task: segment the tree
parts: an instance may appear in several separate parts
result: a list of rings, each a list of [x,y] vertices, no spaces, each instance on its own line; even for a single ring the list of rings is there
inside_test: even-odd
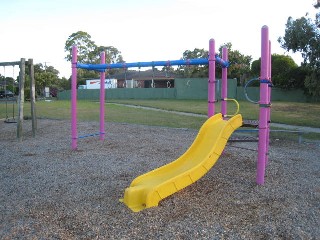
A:
[[[219,56],[222,57],[222,50],[225,46],[228,50],[228,60],[230,64],[228,68],[228,78],[236,78],[238,82],[238,84],[242,84],[248,76],[250,72],[250,64],[252,60],[252,57],[248,55],[247,56],[241,53],[237,50],[232,50],[232,44],[229,42],[224,44],[219,47]],[[221,77],[222,73],[222,68],[218,67],[220,68],[216,68],[216,75],[217,77]]]
[[[76,45],[78,49],[78,62],[96,64],[100,63],[100,53],[105,50],[106,54],[106,62],[109,63],[123,62],[123,58],[120,51],[116,48],[112,46],[97,46],[93,40],[91,40],[91,36],[87,33],[83,31],[79,31],[71,34],[68,38],[65,44],[65,51],[67,54],[65,58],[67,61],[71,61],[72,56],[71,53],[73,45]]]
[[[232,50],[232,44],[229,42],[219,47],[219,55],[222,56],[222,51],[223,47],[227,47],[228,51],[228,60],[230,63],[230,65],[228,69],[228,77],[231,78],[237,78],[238,82],[238,84],[242,84],[248,76],[250,72],[250,64],[252,60],[252,57],[248,55],[247,56],[243,54],[238,50]],[[218,74],[221,76],[221,69],[217,69]]]
[[[246,77],[250,71],[250,64],[252,60],[252,56],[246,56],[242,54],[237,50],[232,50],[232,43],[227,43],[219,47],[219,56],[222,57],[222,49],[225,45],[228,50],[228,60],[230,63],[228,70],[228,78],[237,78],[240,80]],[[208,65],[202,66],[198,66],[181,66],[177,69],[177,73],[185,77],[208,77]],[[201,49],[195,48],[193,51],[187,50],[183,53],[182,59],[204,58],[208,58],[208,51]],[[216,76],[220,78],[222,72],[220,67],[216,67]]]
[[[175,67],[169,66],[164,66],[163,68],[162,66],[161,72],[165,73],[166,78],[167,77],[170,77],[176,73],[178,72],[173,68]]]
[[[11,91],[15,93],[16,95],[17,93],[16,89],[17,83],[17,81],[11,77],[2,76],[0,73],[0,88],[2,91],[2,88],[6,87],[6,89]]]
[[[106,63],[120,63],[124,62],[123,58],[120,51],[116,48],[112,46],[100,46],[96,48],[94,53],[93,53],[96,57],[96,63],[100,63],[100,53],[104,51],[106,56]],[[121,70],[117,69],[111,69],[107,71],[111,75],[112,75],[119,72]]]
[[[192,65],[194,66],[179,66],[177,70],[177,73],[187,78],[203,77],[207,77],[208,75],[208,65],[201,66],[197,65]],[[204,58],[208,58],[208,51],[207,51],[203,49],[196,48],[192,51],[188,50],[184,51],[182,58],[184,60],[191,59]]]
[[[283,38],[279,37],[278,41],[281,45],[281,47],[288,51],[292,50],[294,52],[301,52],[305,64],[310,64],[310,67],[319,67],[320,65],[319,61],[320,57],[320,47],[319,45],[320,41],[320,37],[319,32],[316,26],[310,18],[301,17],[300,19],[294,20],[289,16],[286,26],[285,35]]]
[[[95,49],[95,53],[94,53],[97,57],[97,62],[100,62],[100,54],[103,50],[105,52],[106,56],[106,63],[119,63],[124,62],[123,58],[120,51],[116,48],[112,46],[100,46]]]
[[[44,65],[40,63],[38,64],[34,64],[34,68],[35,86],[37,96],[42,96],[44,91],[45,87],[48,87],[52,89],[61,90],[70,89],[70,88],[66,82],[70,82],[68,80],[64,78],[60,79],[59,76],[59,71],[57,70],[52,66],[44,66]],[[26,71],[25,92],[25,97],[29,99],[30,86],[29,71],[29,67],[24,70]]]
[[[96,53],[95,51],[97,47],[94,41],[91,40],[91,36],[87,33],[82,31],[77,31],[79,32],[73,33],[68,37],[68,38],[65,44],[65,52],[67,52],[67,56],[65,58],[66,60],[71,62],[72,58],[72,45],[76,45],[78,49],[78,59],[76,59],[80,62],[87,63],[94,63],[95,58],[94,58]]]
[[[41,64],[35,64],[34,67],[34,72],[36,81],[35,82],[36,91],[38,95],[42,95],[43,91],[44,91],[45,87],[53,87],[57,88],[59,84],[60,79],[58,75],[59,73],[58,69],[57,71],[53,66],[44,66]]]
[[[316,14],[316,18],[315,22],[317,27],[320,28],[320,13],[318,13]],[[317,0],[317,3],[315,4],[314,5],[315,8],[318,9],[320,8],[320,0]]]
[[[62,77],[59,82],[58,86],[58,90],[67,90],[71,89],[71,79],[68,80],[67,78],[63,77]]]
[[[298,66],[290,56],[276,54],[272,54],[271,59],[271,63],[272,81],[274,86],[284,89],[299,88],[303,88],[304,84],[303,85],[303,80],[305,77],[305,70],[301,67],[300,69]],[[251,68],[252,75],[256,76],[260,76],[260,70],[261,58],[252,63]]]
[[[91,40],[91,36],[86,32],[82,31],[75,32],[77,33],[72,33],[68,38],[65,44],[65,51],[67,54],[65,58],[68,62],[72,60],[72,55],[71,53],[73,45],[76,45],[78,49],[78,57],[77,61],[83,63],[97,64],[100,63],[100,53],[105,50],[106,54],[106,63],[124,62],[123,58],[120,51],[116,48],[112,46],[97,46],[93,40]],[[85,84],[85,79],[99,78],[99,72],[80,69],[78,70],[79,80],[78,84]],[[117,69],[109,70],[109,74],[113,74],[117,72]]]
[[[304,80],[304,85],[306,88],[309,95],[317,97],[320,97],[320,35],[319,30],[317,25],[319,22],[319,12],[316,16],[315,22],[309,18],[303,17],[295,20],[291,17],[288,18],[284,37],[278,39],[278,42],[282,45],[280,46],[288,51],[292,50],[294,52],[301,52],[303,59],[304,59],[303,66],[308,73]]]

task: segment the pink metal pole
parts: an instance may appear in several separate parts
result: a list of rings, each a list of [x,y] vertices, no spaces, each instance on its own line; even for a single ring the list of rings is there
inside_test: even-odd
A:
[[[71,128],[72,142],[71,146],[73,150],[77,149],[77,47],[74,45],[72,48],[72,68],[71,87]]]
[[[104,140],[105,138],[105,119],[104,121],[105,115],[105,73],[104,71],[100,73],[100,140]],[[105,64],[105,52],[101,52],[100,57],[100,62],[101,64]]]
[[[208,118],[214,115],[215,111],[215,82],[216,84],[215,75],[215,41],[214,39],[210,39],[209,44],[209,71],[208,90]]]
[[[221,95],[221,100],[222,98],[221,107],[221,112],[224,118],[226,117],[227,113],[227,100],[226,102],[227,96],[227,68],[222,68],[222,78]],[[225,47],[223,47],[222,52],[222,58],[224,61],[228,61],[228,49]]]
[[[264,184],[265,170],[266,165],[267,145],[267,139],[268,115],[269,103],[268,99],[269,77],[268,75],[269,71],[269,35],[267,26],[263,26],[261,30],[261,62],[260,85],[260,98],[259,105],[260,103],[259,120],[259,133],[258,152],[257,173],[256,180],[257,184]]]
[[[268,84],[268,101],[270,105],[270,106],[268,109],[268,114],[267,118],[268,120],[268,124],[266,146],[266,153],[267,151],[266,160],[266,167],[268,163],[269,141],[270,143],[270,132],[271,114],[271,93],[272,87],[271,82],[272,84],[271,73],[271,66],[272,68],[271,62],[272,58],[271,53],[271,41],[269,41],[269,51],[268,55],[269,59],[268,73],[268,77],[270,80],[270,84]]]

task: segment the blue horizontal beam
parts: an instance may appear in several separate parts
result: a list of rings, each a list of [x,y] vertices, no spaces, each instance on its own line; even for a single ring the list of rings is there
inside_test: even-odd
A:
[[[176,60],[159,61],[143,62],[123,63],[101,64],[87,64],[77,63],[77,68],[85,69],[90,70],[94,70],[103,71],[107,69],[126,68],[124,69],[138,67],[138,68],[145,67],[167,66],[178,66],[187,65],[185,66],[194,65],[208,65],[209,60],[205,58],[200,58],[198,59]],[[220,57],[216,56],[216,62],[220,64],[223,68],[229,67],[229,62],[222,60]]]
[[[100,133],[95,133],[83,135],[78,137],[78,139],[80,139],[90,137],[98,136],[102,134],[106,134],[102,132],[98,132]]]

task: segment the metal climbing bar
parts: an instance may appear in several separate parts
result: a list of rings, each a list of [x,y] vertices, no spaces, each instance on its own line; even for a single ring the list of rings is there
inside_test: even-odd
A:
[[[187,65],[185,66],[198,65],[208,65],[209,61],[207,58],[198,58],[198,59],[176,60],[159,61],[139,62],[126,63],[126,62],[122,63],[102,64],[89,64],[77,63],[77,68],[85,69],[90,70],[104,70],[108,69],[125,68],[130,68],[139,67],[137,68],[146,67],[167,66],[180,66]],[[229,66],[229,62],[223,60],[218,56],[216,54],[215,59],[216,63],[220,64],[221,66],[225,68]]]
[[[100,90],[100,139],[103,140],[105,135],[104,126],[104,106],[105,90],[103,85],[105,77],[104,73],[106,70],[119,68],[126,69],[135,67],[140,69],[142,67],[152,67],[153,69],[157,66],[167,67],[172,66],[180,66],[205,65],[209,65],[208,95],[208,117],[213,116],[215,112],[214,103],[216,102],[215,95],[215,86],[216,82],[215,77],[215,67],[217,63],[223,68],[228,68],[230,64],[227,60],[219,57],[215,52],[214,39],[210,39],[209,44],[209,49],[208,58],[189,59],[183,60],[184,59],[176,60],[159,61],[123,63],[117,63],[105,64],[105,53],[100,55],[100,64],[86,64],[77,62],[77,47],[75,44],[72,48],[72,58],[71,97],[71,137],[72,141],[71,146],[73,150],[77,149],[77,140],[85,137],[98,135],[96,134],[91,134],[80,137],[78,137],[77,128],[77,69],[95,70],[100,72],[100,83],[101,81]]]
[[[104,136],[105,132],[99,132],[97,133],[88,134],[80,136],[79,136],[76,138],[81,139],[90,137],[99,136],[102,134],[103,134]]]

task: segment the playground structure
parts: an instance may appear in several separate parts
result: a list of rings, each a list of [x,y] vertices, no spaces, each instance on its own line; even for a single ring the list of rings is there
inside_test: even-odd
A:
[[[209,65],[208,98],[208,120],[204,123],[190,148],[180,157],[176,160],[166,165],[140,176],[133,180],[131,184],[125,191],[123,202],[133,211],[139,211],[146,208],[157,206],[160,200],[174,193],[191,184],[206,174],[215,163],[220,156],[231,134],[238,128],[242,126],[242,115],[236,114],[229,119],[230,115],[227,114],[227,101],[232,99],[227,99],[227,69],[229,66],[227,48],[224,46],[221,59],[215,52],[215,43],[214,39],[210,39],[209,44],[209,58],[144,62],[105,64],[105,53],[101,53],[101,64],[83,64],[77,62],[77,47],[73,45],[72,52],[71,121],[72,149],[77,149],[77,139],[92,136],[99,135],[101,140],[105,138],[104,121],[104,108],[105,96],[104,83],[106,70],[115,68],[150,67],[163,66],[194,65]],[[261,30],[261,68],[260,77],[259,128],[258,156],[256,180],[257,184],[264,184],[265,171],[268,160],[270,122],[271,70],[271,45],[269,39],[268,26],[263,26]],[[83,136],[77,136],[77,68],[100,71],[100,132]],[[216,63],[218,63],[222,68],[221,113],[215,114],[215,104],[217,100],[215,97],[215,86],[216,82],[215,73]]]
[[[29,59],[26,62],[25,58],[21,58],[20,61],[8,62],[0,62],[0,66],[3,66],[5,72],[5,67],[12,66],[14,69],[14,66],[18,65],[20,70],[19,73],[19,81],[18,85],[19,89],[18,102],[17,100],[18,108],[18,116],[15,121],[14,114],[14,108],[13,111],[13,118],[12,116],[13,121],[8,119],[7,106],[6,107],[6,118],[5,122],[17,122],[17,137],[19,142],[22,141],[23,130],[24,108],[24,100],[25,78],[25,73],[26,65],[28,66],[30,81],[30,94],[31,108],[32,130],[32,134],[34,138],[36,134],[37,124],[36,118],[35,95],[35,85],[34,70],[33,59]],[[7,98],[6,103],[7,105]],[[6,90],[6,84],[5,87]]]

